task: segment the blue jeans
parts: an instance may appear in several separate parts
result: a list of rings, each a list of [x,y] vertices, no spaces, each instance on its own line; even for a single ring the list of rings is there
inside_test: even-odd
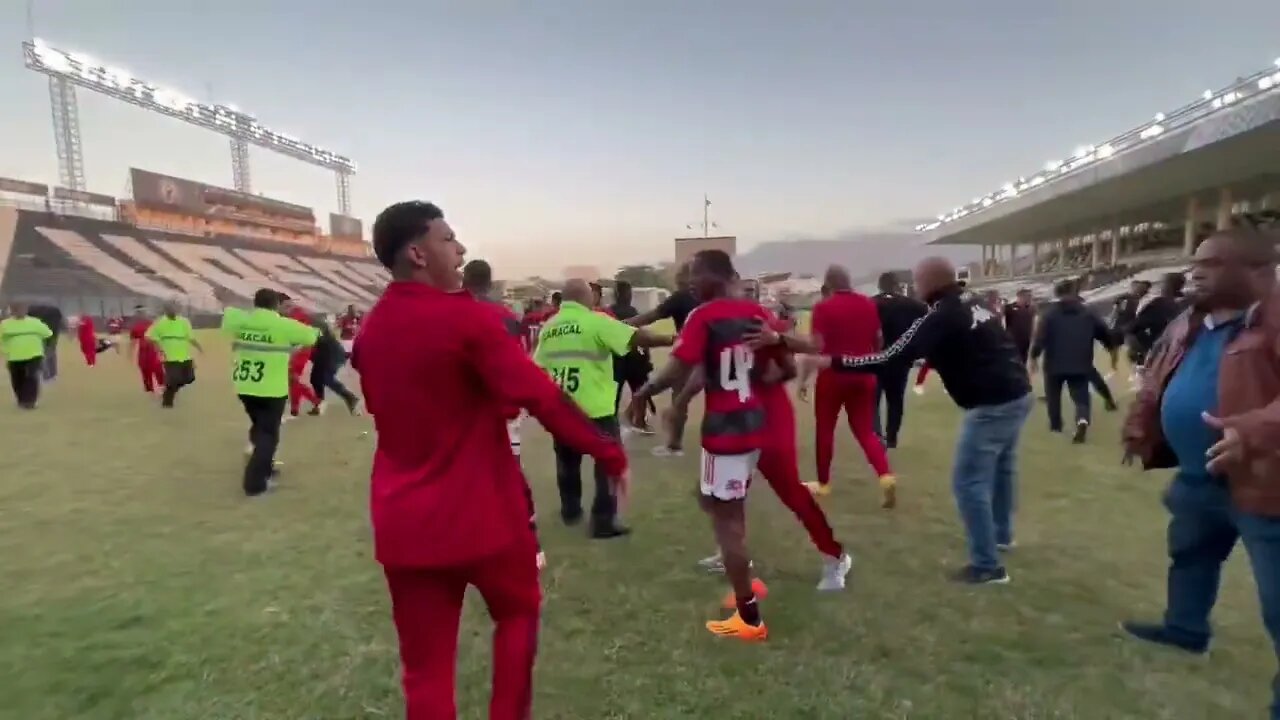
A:
[[[1029,395],[1001,405],[977,407],[965,412],[958,440],[952,478],[953,490],[960,515],[965,528],[971,565],[977,569],[992,570],[1001,566],[996,544],[1009,544],[1013,538],[1013,520],[1016,486],[1017,448],[1020,434],[1034,404],[1033,396]]]
[[[1168,573],[1167,606],[1164,622],[1168,631],[1191,642],[1207,642],[1211,635],[1209,618],[1218,594],[1222,564],[1229,557],[1239,539],[1243,542],[1255,576],[1264,625],[1280,658],[1280,518],[1242,513],[1232,505],[1227,488],[1222,483],[1178,474],[1168,488],[1163,499],[1171,514],[1168,530],[1168,543],[1171,562]],[[1274,692],[1271,719],[1280,720],[1280,687]]]

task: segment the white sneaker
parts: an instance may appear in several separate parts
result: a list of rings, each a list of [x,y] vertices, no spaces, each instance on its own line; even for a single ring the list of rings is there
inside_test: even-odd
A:
[[[913,385],[913,391],[915,395],[921,396],[925,394],[925,387],[922,385]]]
[[[822,577],[817,586],[818,591],[841,591],[845,589],[847,576],[851,569],[853,560],[849,554],[845,553],[839,558],[824,558]]]
[[[723,574],[725,571],[721,554],[718,552],[714,554],[698,561],[698,566],[703,570],[712,574]]]
[[[665,445],[660,445],[652,449],[652,456],[663,458],[672,457],[683,457],[684,454],[682,449],[677,449],[671,448]]]
[[[718,551],[716,554],[709,556],[698,561],[699,567],[710,574],[723,574],[725,571],[722,555]],[[754,568],[754,562],[749,560],[749,568]]]

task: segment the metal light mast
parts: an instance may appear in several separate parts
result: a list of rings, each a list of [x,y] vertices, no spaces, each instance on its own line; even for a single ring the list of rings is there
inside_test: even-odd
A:
[[[53,130],[61,185],[72,190],[85,191],[85,183],[82,147],[75,87],[64,77],[49,76],[49,85]]]
[[[234,187],[241,192],[250,193],[252,186],[248,149],[250,144],[336,172],[338,208],[343,215],[351,215],[350,178],[356,171],[356,164],[346,157],[300,140],[286,133],[267,128],[253,116],[230,105],[201,103],[183,94],[133,77],[126,71],[106,65],[85,55],[53,48],[38,39],[23,43],[25,65],[29,69],[49,76],[52,115],[61,183],[72,190],[85,190],[83,160],[75,88],[79,86],[113,98],[229,137]]]
[[[238,192],[251,193],[251,176],[247,141],[233,136],[230,141],[230,146],[234,187]]]

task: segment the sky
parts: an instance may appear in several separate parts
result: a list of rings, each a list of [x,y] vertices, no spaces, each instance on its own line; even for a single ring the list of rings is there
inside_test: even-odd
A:
[[[557,275],[565,265],[611,266],[671,259],[673,236],[701,233],[704,192],[719,232],[738,235],[740,250],[768,240],[836,237],[855,229],[900,226],[946,211],[1087,144],[1096,144],[1280,58],[1280,3],[1273,0],[860,0],[524,0],[363,0],[31,0],[35,34],[56,48],[83,52],[156,84],[249,111],[265,125],[354,158],[353,209],[369,229],[379,209],[401,199],[427,199],[439,204],[473,257],[489,258],[500,276]],[[88,190],[122,196],[131,166],[230,187],[232,171],[226,138],[82,90],[78,95]],[[0,3],[0,175],[57,184],[46,80],[22,67],[20,42],[29,35],[26,0]],[[323,224],[337,203],[332,173],[253,148],[253,191],[314,207]]]

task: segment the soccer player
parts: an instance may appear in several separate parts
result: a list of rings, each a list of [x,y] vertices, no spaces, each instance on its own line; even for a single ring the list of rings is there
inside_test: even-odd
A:
[[[135,307],[134,316],[129,329],[130,342],[129,354],[136,359],[136,363],[141,376],[144,389],[147,393],[153,393],[164,386],[164,373],[163,366],[155,345],[147,336],[152,322],[143,307],[140,305]]]
[[[510,338],[491,310],[459,291],[464,249],[437,206],[422,202],[405,202],[386,208],[373,223],[373,245],[377,258],[390,269],[393,280],[368,315],[354,346],[353,359],[378,434],[371,475],[370,505],[375,557],[384,570],[398,636],[407,719],[454,718],[458,632],[464,597],[470,584],[480,590],[494,623],[490,720],[525,720],[530,717],[541,600],[535,538],[528,524],[528,502],[517,462],[508,449],[504,425],[509,406],[526,408],[553,436],[597,458],[617,480],[615,492],[626,497],[626,456],[618,442],[606,439]]]
[[[349,304],[346,310],[338,319],[339,338],[343,349],[345,353],[350,354],[352,350],[354,339],[358,333],[360,318],[354,306]]]
[[[843,408],[851,431],[878,478],[883,496],[882,507],[891,509],[896,503],[896,479],[891,470],[883,443],[876,434],[874,418],[877,383],[874,375],[839,374],[827,369],[818,374],[814,402],[817,483],[807,484],[811,491],[823,497],[830,492],[830,476],[834,450],[835,425]],[[875,304],[871,299],[853,290],[847,269],[834,265],[827,270],[824,281],[831,294],[813,308],[811,334],[826,353],[841,355],[858,355],[876,353],[881,348],[882,338],[879,315]]]
[[[0,349],[5,357],[16,402],[21,409],[35,409],[39,393],[42,367],[47,340],[55,336],[54,331],[40,319],[28,314],[28,308],[25,303],[15,302],[10,304],[10,316],[0,321]]]
[[[244,469],[243,490],[247,496],[256,497],[271,489],[270,481],[276,471],[274,457],[279,443],[280,429],[290,384],[289,357],[294,348],[314,346],[318,336],[316,329],[279,314],[280,294],[273,290],[264,288],[256,292],[253,299],[254,309],[250,312],[227,306],[222,318],[221,331],[232,337],[233,364],[232,381],[250,422],[249,439],[251,450]]]
[[[701,505],[711,518],[713,529],[734,598],[735,613],[726,620],[708,622],[706,628],[714,634],[761,642],[769,636],[757,602],[768,590],[760,580],[752,578],[752,567],[746,544],[745,502],[749,483],[765,442],[766,409],[750,375],[756,366],[763,367],[766,358],[749,348],[745,335],[749,329],[771,320],[769,312],[754,301],[728,297],[736,275],[728,254],[718,250],[702,250],[695,255],[691,269],[691,283],[703,305],[688,316],[668,364],[632,398],[631,415],[650,398],[672,387],[682,386],[696,366],[705,369],[705,411],[702,427]]]
[[[195,338],[190,321],[185,317],[178,315],[176,303],[166,302],[163,308],[163,314],[151,324],[147,331],[147,339],[156,344],[162,362],[164,377],[164,390],[162,394],[162,407],[172,408],[179,389],[195,382],[194,365],[191,354],[191,347],[203,353],[203,349]]]
[[[88,367],[96,367],[96,357],[99,351],[93,319],[86,314],[79,317],[77,324],[77,337],[81,352]]]
[[[491,266],[485,260],[472,260],[463,267],[462,287],[491,312],[524,351],[524,325],[507,306],[493,298],[493,279]],[[517,407],[510,407],[505,413],[509,443],[512,454],[517,460],[517,465],[521,464],[522,450],[521,430],[523,411]],[[528,502],[529,526],[537,540],[536,510],[531,489],[524,477],[525,493]],[[537,565],[540,570],[546,566],[546,556],[538,540]]]
[[[285,420],[296,418],[300,415],[301,401],[305,399],[311,404],[313,410],[318,410],[321,400],[308,384],[302,381],[302,375],[311,359],[313,347],[297,347],[291,356],[288,367],[289,379],[289,414]],[[280,293],[280,310],[283,315],[303,325],[310,325],[311,320],[307,313],[286,293]]]
[[[613,373],[613,357],[628,354],[633,348],[666,346],[672,343],[672,337],[655,335],[621,322],[592,308],[593,292],[584,280],[570,280],[564,287],[560,311],[542,329],[533,360],[549,372],[556,383],[575,401],[602,433],[618,440],[621,434],[615,403],[617,385]],[[576,524],[582,517],[581,453],[571,446],[559,442],[555,448],[562,520],[568,525]],[[591,510],[589,533],[594,539],[608,539],[626,535],[629,530],[616,524],[617,506],[611,491],[607,469],[597,462],[595,473],[595,492]]]

